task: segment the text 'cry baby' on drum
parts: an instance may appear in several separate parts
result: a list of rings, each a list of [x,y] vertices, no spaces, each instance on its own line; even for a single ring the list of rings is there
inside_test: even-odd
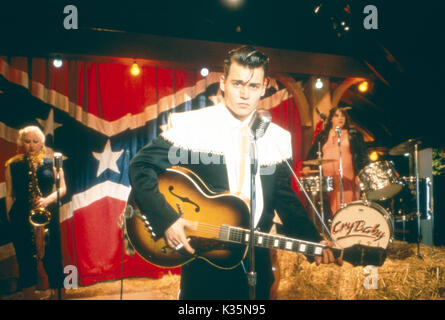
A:
[[[395,169],[392,161],[388,161],[383,161],[373,162],[364,167],[358,174],[360,181],[360,188],[365,193],[367,200],[385,200],[391,198],[401,191],[403,186],[403,183],[399,177],[399,175]]]
[[[331,232],[334,243],[342,248],[347,248],[357,244],[372,247],[386,249],[393,238],[393,232],[391,216],[384,208],[375,202],[363,201],[355,201],[348,204],[336,212],[331,223]]]

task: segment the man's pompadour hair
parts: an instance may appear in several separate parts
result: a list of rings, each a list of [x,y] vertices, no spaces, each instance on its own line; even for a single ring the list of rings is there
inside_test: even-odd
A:
[[[263,67],[264,71],[264,76],[267,77],[269,58],[261,52],[257,50],[251,46],[241,46],[243,47],[236,48],[229,51],[224,61],[224,75],[227,77],[232,62],[236,62],[245,67],[252,69],[260,67]]]

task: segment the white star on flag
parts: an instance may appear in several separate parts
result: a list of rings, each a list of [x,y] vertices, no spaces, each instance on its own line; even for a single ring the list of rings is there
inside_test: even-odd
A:
[[[109,139],[108,139],[102,153],[94,152],[92,152],[93,156],[99,161],[99,165],[96,177],[99,177],[101,173],[102,173],[106,170],[109,169],[119,174],[120,174],[120,171],[117,165],[117,161],[120,157],[124,151],[124,149],[121,150],[116,152],[113,152],[111,148],[111,144]]]
[[[51,108],[47,119],[45,120],[39,118],[35,118],[44,129],[44,134],[45,136],[49,134],[53,136],[54,138],[54,132],[57,128],[62,126],[62,124],[60,123],[54,122],[54,110]]]

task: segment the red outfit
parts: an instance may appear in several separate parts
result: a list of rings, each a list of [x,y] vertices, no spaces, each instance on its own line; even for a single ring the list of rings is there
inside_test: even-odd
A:
[[[328,193],[330,201],[331,212],[332,216],[341,208],[340,187],[339,157],[340,155],[337,136],[332,129],[326,142],[322,147],[323,159],[337,159],[335,161],[324,163],[322,167],[324,176],[330,176],[333,178],[334,190]],[[343,180],[343,205],[360,199],[360,193],[358,181],[354,172],[353,159],[350,148],[349,135],[347,130],[343,129],[341,133],[341,137],[340,141],[342,156]]]

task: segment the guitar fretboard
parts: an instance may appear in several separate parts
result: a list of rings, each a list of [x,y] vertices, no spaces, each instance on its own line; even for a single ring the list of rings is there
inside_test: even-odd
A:
[[[275,235],[259,232],[254,232],[254,243],[256,247],[260,247],[277,249],[302,253],[306,255],[316,256],[320,256],[325,246],[321,244]],[[219,238],[220,240],[242,244],[249,244],[250,240],[250,230],[226,225],[222,225],[220,229]]]

